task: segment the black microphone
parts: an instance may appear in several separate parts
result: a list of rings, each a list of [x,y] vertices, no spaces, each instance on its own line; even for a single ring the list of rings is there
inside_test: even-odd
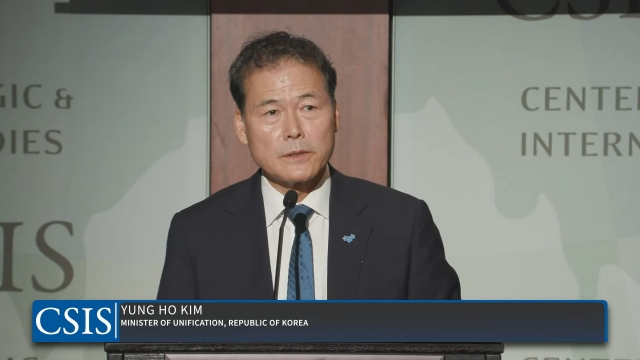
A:
[[[279,229],[278,249],[277,256],[277,260],[275,278],[274,290],[273,299],[277,301],[277,297],[279,286],[279,282],[281,262],[283,237],[284,227],[290,210],[295,206],[297,202],[298,196],[297,192],[293,190],[289,190],[284,197],[283,204],[285,208],[283,216],[283,220]]]

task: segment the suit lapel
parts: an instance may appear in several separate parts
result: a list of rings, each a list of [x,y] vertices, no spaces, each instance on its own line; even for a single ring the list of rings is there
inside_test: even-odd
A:
[[[260,182],[261,176],[259,171],[249,179],[247,191],[243,193],[244,197],[228,205],[227,211],[234,216],[233,220],[234,224],[229,229],[233,229],[230,235],[231,242],[227,243],[235,249],[232,253],[244,254],[238,261],[242,261],[243,274],[228,274],[232,277],[237,277],[239,281],[246,284],[245,291],[254,299],[271,299],[273,295],[273,287],[271,274],[267,232],[263,200]]]
[[[349,179],[331,167],[331,188],[330,197],[328,267],[327,282],[327,299],[351,299],[355,298],[358,283],[368,241],[373,227],[362,215],[368,204],[357,196],[353,187],[349,186]]]

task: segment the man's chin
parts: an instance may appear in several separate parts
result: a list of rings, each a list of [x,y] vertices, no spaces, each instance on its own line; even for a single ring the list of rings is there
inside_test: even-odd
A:
[[[295,184],[306,183],[314,180],[316,176],[311,176],[305,175],[303,176],[298,175],[294,176],[290,176],[285,179],[286,183],[293,185]]]
[[[315,169],[297,169],[295,171],[290,172],[285,176],[281,178],[290,184],[297,184],[311,182],[318,180],[323,174],[324,169],[317,170]]]

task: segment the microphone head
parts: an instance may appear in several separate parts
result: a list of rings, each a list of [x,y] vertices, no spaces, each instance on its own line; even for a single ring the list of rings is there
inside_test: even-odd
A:
[[[284,196],[283,205],[287,208],[292,208],[296,205],[298,197],[298,196],[297,192],[293,190],[289,190]]]

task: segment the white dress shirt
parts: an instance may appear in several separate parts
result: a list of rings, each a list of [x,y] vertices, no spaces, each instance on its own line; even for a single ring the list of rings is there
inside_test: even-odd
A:
[[[315,296],[315,300],[327,300],[327,276],[329,221],[329,201],[331,181],[328,167],[317,188],[310,193],[304,200],[298,203],[306,205],[315,211],[310,215],[308,228],[312,242]],[[264,203],[272,278],[274,285],[277,257],[279,231],[283,218],[283,201],[284,195],[277,191],[263,175],[261,181],[261,186]],[[289,265],[295,233],[295,229],[292,220],[287,219],[284,229],[278,294],[277,299],[287,299]]]

